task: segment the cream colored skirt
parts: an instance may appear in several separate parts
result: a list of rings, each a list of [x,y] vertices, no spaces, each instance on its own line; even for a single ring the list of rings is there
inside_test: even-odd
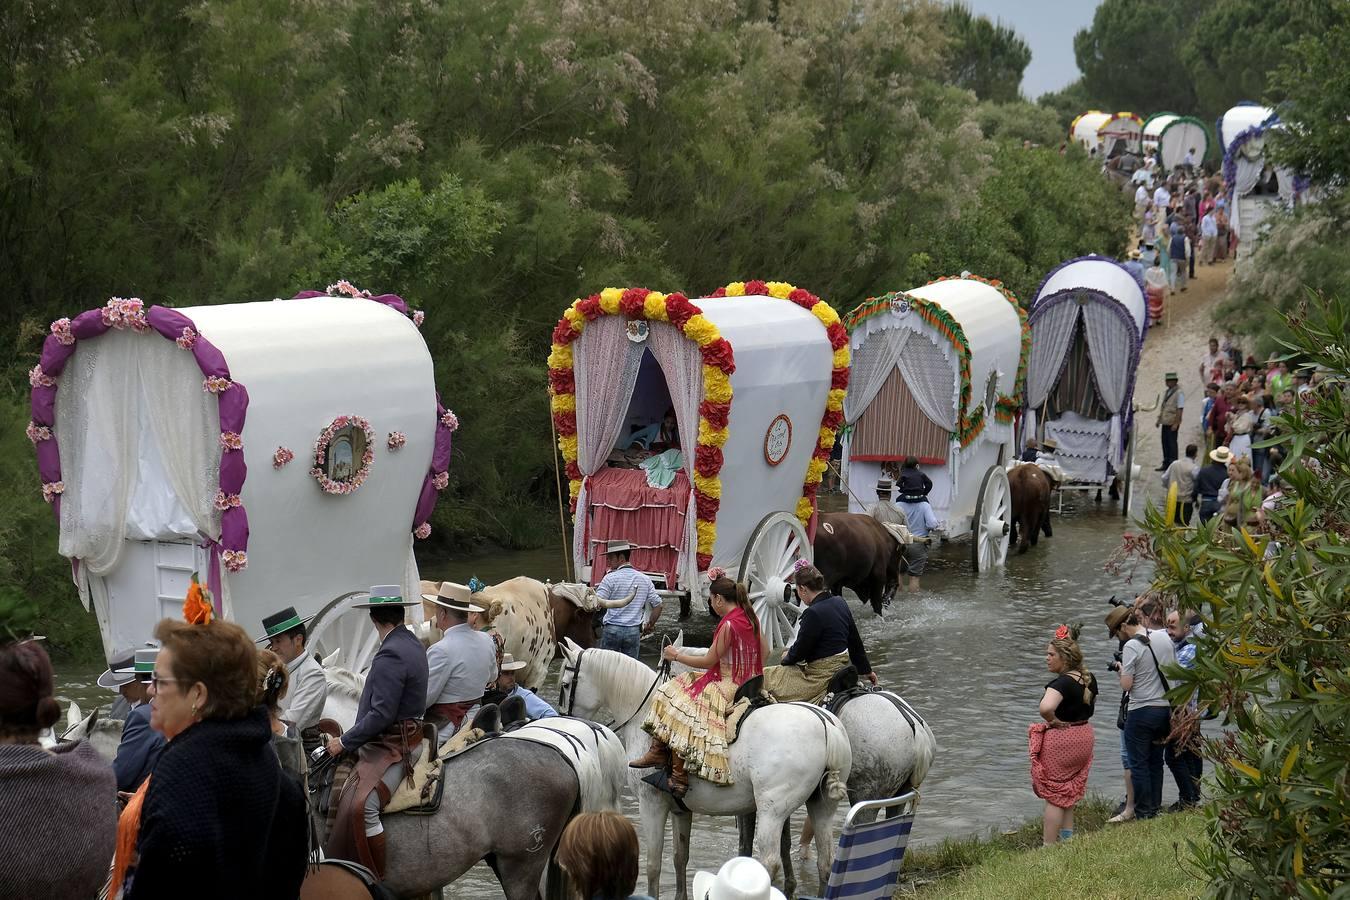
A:
[[[643,725],[645,731],[665,743],[684,760],[687,773],[717,784],[731,784],[726,718],[738,686],[729,678],[708,684],[697,698],[691,695],[692,684],[704,673],[688,672],[668,681],[655,692],[652,707]]]

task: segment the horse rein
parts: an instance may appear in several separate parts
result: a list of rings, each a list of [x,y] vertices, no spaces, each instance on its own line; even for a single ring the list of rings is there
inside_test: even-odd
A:
[[[563,667],[562,675],[564,679],[560,687],[560,703],[564,702],[561,694],[566,694],[566,716],[575,717],[574,711],[577,688],[579,684],[582,660],[588,649],[583,649],[577,654],[573,663]],[[659,685],[669,677],[671,663],[663,658],[652,683],[632,714],[621,722],[613,722],[605,726],[612,731],[617,732],[628,725],[643,709]],[[669,642],[668,638],[663,637],[663,648]]]

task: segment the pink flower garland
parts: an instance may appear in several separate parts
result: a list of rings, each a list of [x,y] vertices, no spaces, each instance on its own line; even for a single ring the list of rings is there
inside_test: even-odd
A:
[[[425,540],[431,535],[431,527],[429,523],[424,523],[413,530],[414,537],[420,540]]]
[[[175,339],[175,343],[182,349],[187,350],[191,350],[194,346],[198,336],[194,330],[190,327],[184,327],[179,337]]]
[[[49,426],[39,426],[34,422],[30,421],[26,429],[26,435],[33,444],[52,439],[52,432]]]
[[[76,339],[71,330],[71,319],[64,317],[51,322],[50,331],[60,344],[68,346],[74,344]]]
[[[222,491],[218,491],[213,502],[217,510],[223,511],[240,506],[242,502],[239,494],[226,494]]]
[[[227,570],[236,573],[247,567],[247,557],[245,551],[225,550],[221,555],[221,559]]]
[[[226,378],[215,376],[209,376],[203,380],[203,391],[208,393],[219,394],[232,388],[232,382]]]
[[[374,433],[368,421],[360,416],[343,415],[337,417],[320,435],[314,446],[313,465],[310,472],[327,494],[345,495],[353,493],[364,483],[373,462]],[[329,444],[337,432],[350,425],[360,428],[365,433],[365,446],[360,467],[348,482],[338,482],[328,478],[323,466]]]
[[[52,387],[56,385],[55,379],[46,375],[40,364],[29,370],[29,378],[30,386],[35,387]]]
[[[441,417],[441,423],[447,427],[452,432],[456,431],[459,427],[459,421],[456,415],[451,410],[447,410]]]
[[[445,490],[449,484],[449,479],[448,472],[440,472],[433,475],[432,482],[434,488],[438,491]]]
[[[219,442],[222,448],[228,450],[242,450],[242,440],[240,435],[234,432],[222,432],[219,438]]]
[[[100,311],[101,319],[106,326],[120,330],[130,328],[139,333],[149,332],[150,326],[146,318],[143,301],[139,298],[126,298],[112,297]]]
[[[49,504],[54,502],[56,497],[64,492],[64,481],[57,481],[55,482],[43,483],[42,490],[44,500]]]

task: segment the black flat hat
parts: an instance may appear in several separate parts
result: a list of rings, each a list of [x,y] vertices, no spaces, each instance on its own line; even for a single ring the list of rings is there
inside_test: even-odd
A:
[[[262,638],[257,639],[257,643],[263,643],[296,627],[306,624],[314,618],[314,616],[301,619],[294,607],[288,607],[280,611],[264,618],[262,622],[265,632]]]

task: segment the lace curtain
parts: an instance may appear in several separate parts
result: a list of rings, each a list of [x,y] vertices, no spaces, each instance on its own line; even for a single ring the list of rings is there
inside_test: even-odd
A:
[[[652,321],[646,344],[662,370],[677,419],[686,473],[693,484],[699,421],[699,407],[703,393],[702,357],[696,344],[686,338],[672,325]],[[677,575],[686,587],[691,589],[700,582],[697,561],[697,512],[694,492],[690,490],[684,522],[685,530],[684,542],[677,565]]]
[[[922,333],[913,333],[913,339],[908,341],[898,364],[899,370],[918,406],[928,418],[945,430],[955,432],[957,428],[958,387],[953,363],[932,340]]]
[[[629,341],[626,334],[627,320],[620,316],[603,316],[588,323],[581,337],[572,344],[577,398],[578,466],[584,476],[589,476],[603,466],[622,429],[639,371],[644,344]],[[589,563],[586,547],[586,529],[587,493],[584,478],[576,507],[581,520],[574,527],[573,552],[578,570]]]
[[[875,398],[900,360],[911,331],[902,327],[877,331],[867,336],[855,350],[852,356],[849,389],[845,399],[845,421],[855,423]]]
[[[1032,342],[1026,377],[1027,405],[1034,410],[1043,405],[1058,379],[1077,324],[1079,308],[1076,302],[1069,301],[1055,304],[1036,315],[1032,323]]]
[[[219,482],[219,418],[216,397],[202,390],[202,374],[193,356],[156,336],[117,331],[81,343],[64,374],[56,405],[56,428],[66,489],[62,497],[59,548],[62,555],[83,560],[91,574],[102,575],[116,568],[125,538],[146,540],[219,535],[220,516],[213,503]]]
[[[1110,460],[1113,467],[1120,467],[1122,460],[1122,408],[1126,401],[1132,375],[1131,356],[1133,334],[1124,332],[1121,319],[1103,303],[1093,303],[1083,308],[1083,323],[1096,383],[1101,399],[1110,412]]]

